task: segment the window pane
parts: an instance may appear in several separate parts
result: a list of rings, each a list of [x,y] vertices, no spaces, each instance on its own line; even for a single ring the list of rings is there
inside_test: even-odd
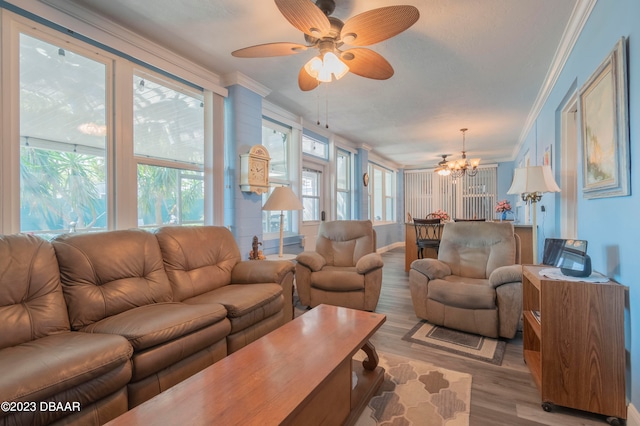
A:
[[[267,149],[271,158],[269,177],[282,180],[288,179],[288,151],[287,146],[290,132],[286,131],[277,130],[274,128],[263,125],[262,132],[262,143]]]
[[[345,192],[337,192],[337,216],[338,220],[351,220],[350,213],[350,200],[349,193]]]
[[[106,137],[107,133],[106,104],[106,65],[55,45],[21,34],[20,43],[20,208],[21,231],[41,232],[54,231],[78,231],[107,227],[106,182]]]
[[[383,221],[384,219],[383,205],[384,201],[383,184],[383,175],[381,169],[374,168],[373,173],[373,216],[375,221]]]
[[[303,153],[326,159],[328,158],[328,144],[311,137],[303,134],[302,139],[302,147]]]
[[[304,209],[303,212],[303,221],[316,221],[320,219],[320,202],[319,198],[320,192],[320,180],[321,174],[319,171],[311,170],[303,170],[302,175],[302,201]]]
[[[175,90],[145,77],[134,75],[133,83],[134,133],[134,151],[136,155],[172,160],[195,164],[204,164],[204,115],[202,99]]]
[[[347,190],[349,187],[349,155],[343,152],[338,152],[336,160],[336,170],[337,188],[340,189]]]
[[[188,171],[179,169],[146,165],[138,165],[138,226],[148,226],[198,224],[204,224],[204,195],[203,172]]]

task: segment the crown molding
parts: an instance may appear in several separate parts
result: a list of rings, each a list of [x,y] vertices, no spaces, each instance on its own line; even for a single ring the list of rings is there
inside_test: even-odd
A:
[[[590,15],[598,0],[577,0],[568,23],[566,27],[542,86],[539,91],[536,99],[530,111],[517,143],[512,153],[511,161],[514,161],[517,155],[522,148],[528,134],[533,126],[556,83]]]
[[[271,93],[271,89],[254,80],[242,73],[237,71],[229,73],[222,76],[222,84],[226,87],[233,85],[239,85],[248,89],[254,92],[264,98]]]

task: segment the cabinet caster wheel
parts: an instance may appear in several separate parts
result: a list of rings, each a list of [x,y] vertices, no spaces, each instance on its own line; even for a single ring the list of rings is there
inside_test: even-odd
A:
[[[542,409],[546,412],[551,412],[553,407],[552,403],[548,402],[543,402],[541,405]]]
[[[608,417],[606,420],[609,425],[614,426],[621,426],[624,424],[619,418],[615,417]]]

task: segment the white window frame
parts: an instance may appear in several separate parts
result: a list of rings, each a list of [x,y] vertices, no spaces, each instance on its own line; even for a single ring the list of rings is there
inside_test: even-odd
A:
[[[100,38],[111,40],[107,35],[94,27],[90,32],[96,37],[95,42],[85,42],[58,30],[5,9],[0,9],[1,27],[1,61],[3,65],[3,77],[0,83],[3,95],[0,111],[0,232],[7,234],[20,231],[20,150],[18,142],[20,133],[19,102],[19,34],[23,33],[78,52],[90,51],[93,58],[100,57],[111,62],[107,78],[107,107],[108,113],[106,160],[108,165],[107,174],[107,229],[125,229],[137,227],[137,161],[142,161],[133,157],[132,88],[133,71],[137,66],[149,73],[156,66],[152,63],[164,63],[165,59],[154,55],[161,51],[154,46],[151,51],[137,51],[142,59],[150,61],[148,71],[144,66],[135,64],[124,56],[133,45],[124,42],[112,48],[125,47],[123,56],[99,48]],[[217,165],[224,159],[220,156],[223,140],[221,132],[213,129],[214,123],[222,125],[222,117],[218,109],[222,107],[221,96],[226,96],[226,90],[218,88],[213,84],[206,84],[210,88],[204,92],[205,136],[205,163],[204,167],[205,203],[205,224],[211,224],[222,219],[223,204],[218,202],[214,210],[213,201],[215,195],[213,189],[222,189],[223,173],[221,167],[214,177],[214,151],[219,157],[215,159]],[[188,77],[197,75],[185,69],[185,78],[175,74],[175,82],[188,81]],[[196,76],[197,83],[206,82]],[[166,166],[175,168],[175,164],[170,162]],[[54,15],[47,7],[38,5]],[[82,25],[77,21],[70,21],[76,25]],[[175,67],[171,68],[175,71],[181,71]]]
[[[381,166],[375,163],[369,162],[368,171],[370,177],[369,182],[369,206],[370,218],[374,224],[394,223],[396,220],[396,199],[396,186],[397,173],[387,168]],[[382,176],[381,183],[382,187],[381,190],[382,198],[381,202],[382,210],[382,215],[378,220],[375,216],[375,206],[378,201],[376,198],[377,184],[375,176],[378,171]],[[387,217],[387,202],[391,202],[391,217]],[[390,176],[391,180],[390,186],[387,182],[386,176]]]
[[[348,211],[343,212],[346,220],[350,220],[353,219],[353,184],[354,156],[352,152],[338,147],[336,150],[336,156],[335,179],[336,183],[335,208],[335,214],[336,220],[339,216],[338,211],[338,194],[342,193],[348,201]],[[346,183],[346,187],[340,187],[338,183],[338,175],[337,164],[339,156],[340,157],[346,158],[347,170],[345,179]]]
[[[262,204],[264,204],[275,187],[284,186],[293,187],[292,174],[292,149],[294,133],[292,128],[288,126],[267,118],[263,117],[262,122],[261,131],[265,127],[288,135],[286,145],[284,152],[286,156],[285,162],[286,172],[286,176],[282,177],[273,176],[269,175],[269,182],[270,190],[263,197]],[[284,235],[289,236],[294,235],[294,231],[296,227],[294,223],[294,216],[293,212],[287,211],[283,212],[285,216],[285,221],[287,225],[284,230]],[[262,235],[264,240],[279,240],[279,232],[266,232]],[[265,220],[269,220],[270,212],[263,212],[262,217],[262,229],[265,229]],[[271,158],[271,166],[273,163],[275,153],[269,151]]]

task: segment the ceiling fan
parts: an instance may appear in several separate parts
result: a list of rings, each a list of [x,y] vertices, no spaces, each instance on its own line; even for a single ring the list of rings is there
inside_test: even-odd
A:
[[[254,58],[293,55],[315,47],[321,53],[306,63],[299,72],[298,81],[301,90],[308,91],[315,88],[322,82],[332,82],[332,76],[338,79],[350,72],[363,77],[381,80],[390,78],[394,73],[393,68],[386,59],[376,52],[359,46],[368,46],[390,38],[404,31],[413,25],[419,18],[417,7],[405,5],[391,6],[374,9],[355,16],[344,22],[337,18],[330,16],[335,8],[335,0],[316,0],[315,4],[310,0],[275,0],[276,5],[285,18],[295,27],[304,33],[306,44],[286,42],[267,43],[248,47],[231,52],[234,57]],[[346,50],[342,50],[343,45],[357,46]]]

